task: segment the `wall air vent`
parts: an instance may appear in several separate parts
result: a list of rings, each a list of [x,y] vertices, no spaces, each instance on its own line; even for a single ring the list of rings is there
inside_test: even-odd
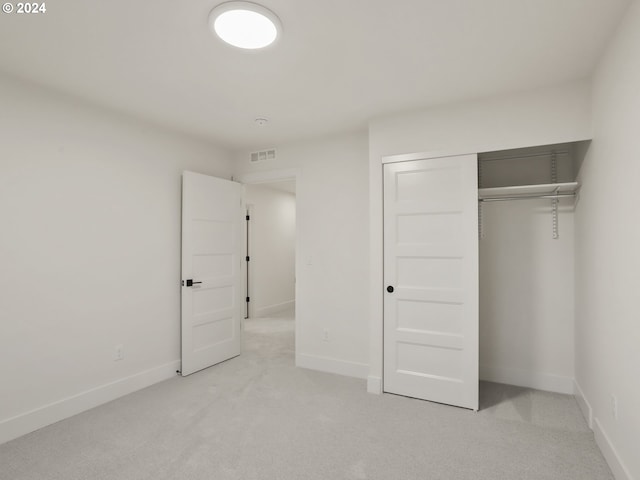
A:
[[[276,150],[274,149],[268,149],[270,150],[266,150],[257,152],[252,152],[251,155],[251,162],[256,162],[268,160],[272,160],[276,158]]]

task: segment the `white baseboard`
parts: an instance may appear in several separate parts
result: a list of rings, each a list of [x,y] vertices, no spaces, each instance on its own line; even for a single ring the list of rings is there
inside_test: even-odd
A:
[[[128,394],[147,387],[164,380],[171,378],[176,375],[176,370],[180,368],[180,361],[175,361],[111,382],[43,406],[16,416],[0,421],[0,444],[11,440],[85,411]]]
[[[613,473],[616,480],[632,480],[632,476],[621,460],[616,450],[599,422],[598,418],[594,418],[593,429],[596,442],[604,456]]]
[[[341,360],[325,357],[303,354],[296,354],[296,366],[298,367],[346,376],[366,379],[369,371],[369,365],[360,363]]]
[[[578,383],[574,379],[574,396],[583,415],[587,422],[590,429],[593,430],[593,412],[591,406]]]
[[[368,375],[367,380],[367,392],[373,394],[383,394],[382,383],[382,378],[375,376]]]
[[[541,390],[567,394],[574,394],[574,378],[545,373],[535,372],[531,372],[526,370],[498,367],[480,366],[480,379],[493,382],[513,385]]]
[[[295,308],[295,300],[288,301],[256,309],[254,313],[254,317],[264,317],[282,312],[288,310]]]

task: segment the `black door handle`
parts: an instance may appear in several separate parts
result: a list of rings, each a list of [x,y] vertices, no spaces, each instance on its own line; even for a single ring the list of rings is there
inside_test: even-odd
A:
[[[392,293],[394,292],[394,287],[392,286],[388,286],[387,288],[387,292]]]
[[[190,287],[196,284],[200,284],[203,282],[198,282],[191,280],[193,279],[189,279],[187,280],[186,281],[186,286],[189,287]]]

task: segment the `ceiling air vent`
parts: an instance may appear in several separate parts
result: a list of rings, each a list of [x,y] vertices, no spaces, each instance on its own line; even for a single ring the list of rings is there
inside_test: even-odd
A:
[[[275,159],[276,155],[276,153],[275,149],[268,149],[270,150],[266,150],[257,152],[252,152],[251,155],[251,162],[256,162]]]

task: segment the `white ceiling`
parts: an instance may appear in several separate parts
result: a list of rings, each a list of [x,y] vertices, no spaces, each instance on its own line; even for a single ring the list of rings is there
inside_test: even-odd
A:
[[[588,77],[631,0],[257,0],[281,17],[285,33],[275,48],[251,54],[222,44],[207,29],[207,13],[222,0],[89,1],[85,0],[54,0],[47,3],[47,14],[30,15],[0,14],[0,70],[204,138],[231,149],[272,147],[296,139],[365,128],[370,118],[443,103],[554,84]],[[266,127],[256,127],[253,119],[264,116],[271,120]]]

